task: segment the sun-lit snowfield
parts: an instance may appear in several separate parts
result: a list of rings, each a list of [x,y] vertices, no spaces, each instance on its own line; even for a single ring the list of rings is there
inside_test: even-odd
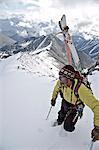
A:
[[[90,133],[93,128],[93,113],[86,105],[83,117],[81,120],[79,120],[76,126],[76,130],[74,132],[70,133],[63,130],[62,126],[56,127],[51,127],[52,122],[57,118],[57,113],[60,107],[61,99],[59,96],[55,107],[54,106],[47,121],[46,119],[47,115],[50,108],[50,101],[51,95],[55,80],[55,78],[44,76],[37,73],[34,74],[26,70],[18,69],[18,65],[21,63],[17,59],[18,55],[15,55],[4,60],[0,61],[0,150],[89,150],[91,141]],[[99,71],[89,78],[92,83],[92,87],[95,95],[99,100],[99,91],[98,93],[99,85]],[[99,150],[99,141],[94,144],[93,150]],[[45,68],[41,66],[41,69]]]

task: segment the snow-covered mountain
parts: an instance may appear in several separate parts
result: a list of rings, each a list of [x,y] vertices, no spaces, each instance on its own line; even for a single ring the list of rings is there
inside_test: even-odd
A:
[[[31,22],[23,19],[25,18],[22,16],[19,17],[15,17],[7,19],[0,19],[0,31],[5,34],[6,32],[6,35],[10,36],[8,37],[12,37],[16,40],[19,40],[16,38],[19,36],[24,37],[28,37],[26,36],[30,37],[33,36],[37,37],[42,35],[46,35],[55,32],[53,33],[57,33],[57,32],[59,29],[58,25],[55,24],[52,20],[49,22],[34,22],[32,19]],[[16,36],[17,33],[17,37]]]
[[[51,123],[57,118],[57,113],[59,110],[61,101],[59,96],[57,102],[56,107],[52,109],[49,120],[45,120],[50,107],[50,101],[51,95],[55,80],[58,78],[58,74],[59,70],[66,62],[66,53],[64,47],[64,43],[52,32],[56,33],[59,30],[53,22],[42,23],[26,22],[22,22],[22,18],[12,18],[6,21],[7,26],[3,26],[6,22],[1,20],[1,26],[3,36],[6,32],[8,37],[13,39],[18,42],[11,44],[9,42],[0,49],[1,55],[6,57],[5,54],[9,54],[11,57],[6,58],[0,60],[0,120],[0,150],[41,150],[80,150],[86,150],[90,148],[91,140],[91,131],[93,128],[93,116],[92,111],[90,111],[88,107],[85,107],[84,115],[82,119],[77,122],[76,130],[72,133],[68,133],[64,131],[62,126],[54,128],[51,127]],[[73,35],[73,41],[75,45],[83,67],[87,68],[94,63],[94,59],[99,54],[94,50],[97,49],[98,51],[98,38],[86,39],[81,33]],[[99,72],[94,72],[93,76],[88,76],[92,88],[95,95],[98,100],[99,98],[99,93],[97,89],[99,89],[99,77]],[[94,149],[97,150],[99,149],[98,142],[94,143]],[[5,28],[5,27],[10,26],[10,28]],[[9,29],[12,31],[9,33]]]
[[[90,39],[86,39],[81,35],[83,34],[75,34],[77,35],[73,35],[73,39],[75,46],[78,51],[82,51],[88,55],[92,58],[96,58],[97,56],[98,54],[99,56],[99,39],[98,38],[94,36]]]
[[[61,102],[60,96],[57,100],[56,106],[52,108],[49,118],[46,120],[47,115],[50,108],[50,101],[53,88],[56,79],[58,74],[58,69],[54,66],[55,62],[49,58],[47,64],[43,62],[42,58],[47,59],[45,50],[41,53],[39,53],[39,58],[36,54],[34,58],[30,55],[26,54],[22,55],[19,53],[7,58],[0,61],[0,150],[46,150],[86,150],[90,149],[91,143],[91,131],[93,128],[93,113],[86,105],[83,116],[77,123],[75,131],[71,133],[64,131],[63,126],[51,127],[51,125],[56,118],[57,118],[57,114],[60,108]],[[97,89],[99,89],[99,72],[95,72],[92,76],[89,76],[89,80],[90,80],[93,91],[97,99],[99,99],[99,93]],[[99,150],[99,143],[95,142],[92,149]],[[22,70],[21,66],[26,64],[26,68]]]
[[[1,51],[2,52],[6,51],[5,50],[5,48],[7,53],[9,52],[10,54],[14,53],[13,54],[20,52],[31,52],[31,56],[34,53],[38,54],[39,53],[43,51],[47,51],[48,55],[49,53],[49,58],[50,56],[56,59],[56,61],[59,61],[61,65],[62,64],[65,64],[66,62],[66,58],[65,53],[64,46],[63,42],[56,37],[57,36],[51,35],[47,35],[49,36],[34,37],[28,38],[27,40],[27,38],[20,42],[13,44],[15,45],[9,46],[8,45],[2,48]]]
[[[1,33],[0,34],[0,48],[1,48],[7,45],[11,46],[12,45],[15,43],[16,43],[16,41],[6,35],[5,35]]]
[[[1,54],[0,55],[1,58],[7,57],[5,55],[9,56],[15,54],[19,52],[27,52],[27,51],[31,52],[35,51],[36,54],[39,50],[40,49],[45,48],[48,53],[50,55],[58,61],[62,66],[62,64],[66,64],[66,57],[65,50],[63,42],[59,39],[59,37],[51,33],[56,33],[60,31],[58,25],[53,22],[52,20],[49,22],[40,22],[36,23],[32,21],[31,22],[22,20],[24,19],[21,18],[23,17],[15,18],[16,17],[8,19],[0,20],[0,31],[1,29],[2,33],[6,33],[9,37],[10,38],[18,42],[12,44],[8,41],[6,45],[2,46],[2,47],[0,50]],[[94,62],[99,54],[99,48],[98,50],[99,44],[99,38],[94,35],[90,35],[87,33],[82,33],[76,30],[76,32],[70,32],[74,34],[72,35],[73,41],[81,61],[83,67],[86,68],[90,67]],[[46,48],[49,44],[50,45],[50,49],[49,52]],[[84,37],[89,36],[90,38],[85,39],[87,38]],[[9,26],[8,27],[8,28],[5,27]]]
[[[31,54],[38,54],[43,51],[47,51],[49,57],[52,56],[50,57],[57,59],[55,60],[59,63],[59,67],[61,65],[63,65],[67,63],[66,56],[66,54],[64,45],[63,41],[62,41],[56,36],[52,34],[45,36],[33,37],[23,38],[25,39],[20,41],[12,45],[13,46],[7,45],[1,48],[1,52],[5,52],[5,49],[7,54],[9,53],[10,55],[15,54],[19,52],[31,52]],[[82,67],[86,68],[87,66],[87,68],[91,66],[94,62],[88,53],[85,53],[85,51],[78,50],[78,54],[80,58],[82,66]],[[79,46],[78,42],[76,45],[78,44],[78,46]],[[76,38],[77,40],[77,37]]]

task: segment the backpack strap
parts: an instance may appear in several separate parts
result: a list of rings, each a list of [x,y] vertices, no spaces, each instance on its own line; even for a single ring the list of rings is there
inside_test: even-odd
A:
[[[80,87],[83,80],[83,78],[79,72],[80,71],[75,71],[75,79],[77,79],[77,83],[74,90],[74,93],[76,97],[79,97],[78,93],[79,87]]]

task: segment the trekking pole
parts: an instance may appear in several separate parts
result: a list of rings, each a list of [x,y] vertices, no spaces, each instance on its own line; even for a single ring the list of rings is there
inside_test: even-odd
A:
[[[72,122],[76,122],[75,121],[79,116],[79,114],[78,111]]]
[[[90,150],[94,149],[93,148],[94,141],[91,141]]]
[[[46,119],[47,120],[51,111],[52,107],[52,105],[50,108],[47,116]]]

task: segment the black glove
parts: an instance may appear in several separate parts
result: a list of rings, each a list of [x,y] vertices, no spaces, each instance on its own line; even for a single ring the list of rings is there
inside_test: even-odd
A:
[[[83,116],[83,110],[85,105],[82,103],[78,104],[77,103],[76,109],[80,118]]]
[[[95,142],[97,140],[99,140],[99,126],[97,126],[92,130],[91,135],[92,141]]]
[[[55,106],[56,101],[52,99],[51,100],[51,105],[54,106]]]

